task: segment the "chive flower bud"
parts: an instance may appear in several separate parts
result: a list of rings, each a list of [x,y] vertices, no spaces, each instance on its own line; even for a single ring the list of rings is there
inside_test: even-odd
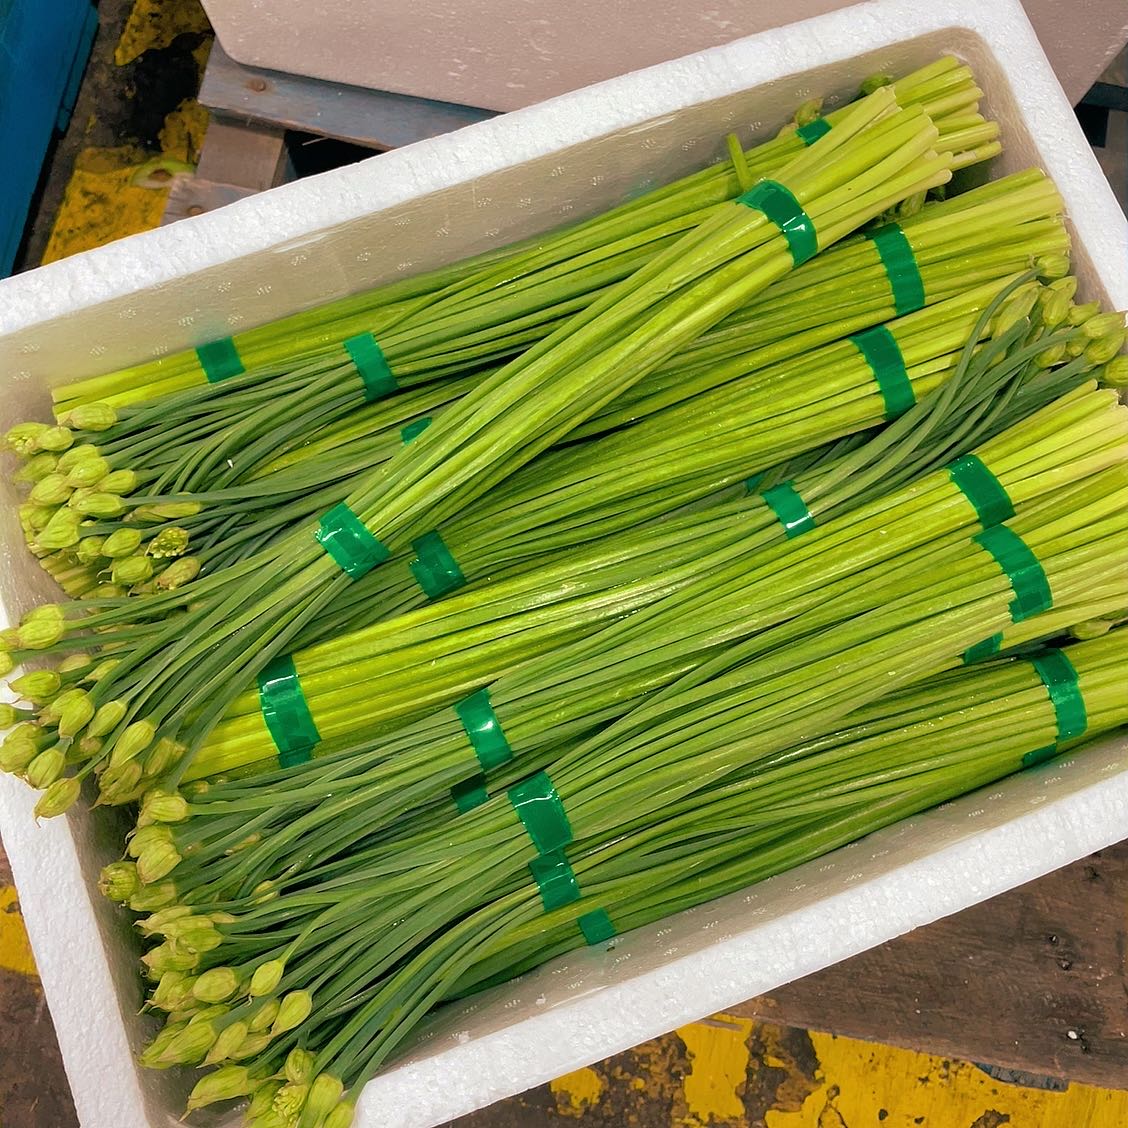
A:
[[[155,825],[150,825],[138,829],[129,836],[126,845],[126,851],[132,858],[138,858],[146,849],[157,844],[172,843],[173,837],[171,829],[167,827]],[[189,914],[176,914],[180,916]]]
[[[93,594],[93,598],[104,599],[117,599],[122,597],[126,594],[125,590],[117,585],[106,583],[98,585]]]
[[[154,844],[140,853],[137,859],[138,872],[143,883],[147,885],[158,881],[169,874],[182,861],[181,856],[170,842],[154,843]]]
[[[287,1080],[295,1084],[309,1084],[313,1079],[313,1072],[316,1061],[316,1055],[311,1051],[296,1047],[287,1056],[283,1069],[284,1075]]]
[[[75,776],[59,778],[50,785],[36,803],[34,814],[36,818],[53,818],[65,813],[78,799],[81,788],[80,780]]]
[[[348,1128],[352,1125],[355,1114],[355,1106],[352,1102],[342,1101],[329,1113],[323,1123],[322,1128]]]
[[[141,886],[135,862],[126,861],[115,861],[102,868],[99,880],[99,888],[103,895],[115,902],[122,903],[129,901],[140,890]]]
[[[18,509],[21,525],[25,532],[29,529],[36,533],[46,528],[56,511],[55,507],[39,506],[28,503],[20,504],[19,511]]]
[[[223,941],[221,934],[209,924],[207,927],[199,927],[178,932],[176,936],[177,947],[190,952],[201,954],[211,951],[219,947]]]
[[[300,1122],[301,1128],[316,1128],[339,1103],[344,1093],[344,1086],[341,1080],[323,1072],[312,1082]]]
[[[68,474],[86,460],[100,457],[97,446],[87,443],[83,443],[71,447],[58,457],[58,471],[64,475]]]
[[[177,1009],[192,998],[192,993],[195,978],[183,972],[169,971],[162,975],[158,983],[149,996],[149,1003],[161,1009]]]
[[[213,1023],[206,1021],[201,1022],[193,1021],[176,1036],[161,1056],[161,1060],[173,1064],[195,1064],[201,1061],[216,1040],[216,1033]]]
[[[164,881],[141,889],[130,898],[129,907],[136,912],[148,912],[168,906],[174,903],[179,895],[174,882],[170,881]]]
[[[140,827],[151,823],[168,824],[183,822],[188,818],[188,803],[180,794],[152,792],[143,801],[139,821]]]
[[[165,1068],[166,1066],[160,1059],[164,1052],[187,1027],[187,1022],[168,1022],[156,1035],[140,1056],[141,1063],[148,1068]]]
[[[85,678],[92,683],[96,683],[101,680],[113,671],[120,663],[122,659],[113,658],[104,660],[93,666]]]
[[[1119,312],[1107,312],[1096,315],[1084,322],[1081,327],[1084,334],[1092,340],[1096,340],[1124,328],[1124,315]]]
[[[4,702],[0,702],[0,729],[7,729],[15,725],[23,714],[12,704]]]
[[[108,734],[121,723],[128,711],[128,703],[120,698],[108,702],[98,708],[89,727],[89,734],[93,736],[104,736]]]
[[[170,970],[192,971],[200,960],[196,954],[182,951],[169,942],[152,949],[143,955],[141,961],[154,974],[159,976]],[[209,1039],[206,1046],[200,1051],[201,1057],[214,1039]]]
[[[14,426],[5,433],[5,444],[16,453],[26,457],[34,453],[38,448],[38,438],[49,429],[48,425],[40,422],[26,422]]]
[[[55,452],[62,452],[71,447],[74,441],[73,433],[65,426],[56,425],[48,427],[37,436],[37,444],[39,449]]]
[[[1123,388],[1128,387],[1128,356],[1115,356],[1105,365],[1100,377],[1100,381],[1105,387],[1114,388]]]
[[[61,679],[55,671],[42,670],[28,673],[14,679],[9,683],[12,690],[21,697],[37,705],[45,704],[57,694],[61,686]]]
[[[138,521],[153,522],[163,522],[171,520],[176,520],[197,515],[203,508],[202,504],[197,502],[165,502],[141,506],[134,510],[134,516]]]
[[[240,980],[236,972],[231,967],[216,967],[208,970],[201,974],[194,984],[192,990],[193,997],[208,1004],[224,1002],[234,995],[238,988]]]
[[[91,658],[89,654],[82,652],[75,652],[64,657],[60,662],[57,668],[60,674],[72,673],[84,670],[91,665]]]
[[[278,1092],[275,1097],[273,1107],[275,1112],[289,1123],[296,1124],[306,1101],[310,1088],[310,1084],[300,1083],[286,1083]]]
[[[58,463],[57,457],[49,452],[42,452],[35,455],[25,462],[13,476],[14,481],[36,483],[56,472]]]
[[[102,546],[102,555],[112,559],[117,559],[132,556],[139,548],[143,537],[139,529],[122,527],[106,537]]]
[[[14,669],[16,664],[10,653],[6,650],[0,650],[0,677],[8,676]]]
[[[99,483],[101,492],[113,495],[129,495],[137,489],[139,482],[139,475],[134,471],[126,469],[111,471]]]
[[[81,516],[71,507],[61,507],[56,510],[46,524],[37,534],[36,541],[41,548],[51,551],[69,548],[77,544],[81,538]]]
[[[182,557],[171,564],[161,573],[157,580],[158,587],[164,590],[175,590],[195,579],[201,569],[201,561],[195,557]]]
[[[133,795],[142,777],[141,766],[134,761],[117,767],[108,768],[101,773],[98,780],[101,801],[110,804],[116,804],[128,801]]]
[[[26,778],[29,785],[38,790],[44,790],[61,777],[65,767],[65,755],[57,746],[53,746],[38,754],[31,762],[26,769]]]
[[[159,559],[177,557],[183,554],[188,546],[190,535],[187,530],[180,526],[173,525],[162,528],[153,538],[148,547],[148,553],[155,558]]]
[[[116,410],[110,405],[102,401],[79,405],[68,412],[65,419],[67,425],[78,430],[100,432],[110,429],[117,421]]]
[[[282,1086],[281,1081],[274,1080],[265,1082],[258,1087],[253,1094],[244,1119],[249,1124],[255,1124],[260,1117],[272,1111],[273,1102],[276,1095]]]
[[[159,778],[170,768],[179,761],[187,749],[186,745],[167,737],[161,737],[144,755],[143,762],[145,775],[151,778]],[[175,819],[164,819],[163,821],[172,822],[181,820]]]
[[[38,756],[39,750],[37,743],[31,738],[25,735],[18,735],[8,734],[0,748],[0,771],[12,774],[20,774],[24,773],[33,760]]]
[[[1089,362],[1095,365],[1102,365],[1112,360],[1122,349],[1128,336],[1128,332],[1123,328],[1118,328],[1091,342],[1084,351],[1084,355]]]
[[[244,1040],[248,1032],[247,1022],[239,1020],[222,1029],[204,1060],[203,1065],[211,1065],[226,1061],[232,1057]]]
[[[41,619],[21,625],[18,630],[20,648],[34,650],[45,649],[60,641],[66,633],[66,627],[60,611],[58,619]]]
[[[273,1039],[273,1035],[267,1031],[258,1033],[248,1033],[231,1054],[232,1059],[241,1061],[256,1057],[268,1047]]]
[[[101,738],[93,737],[88,734],[84,734],[78,741],[76,746],[78,751],[84,760],[91,760],[101,752],[104,742]]]
[[[75,550],[75,557],[81,564],[93,564],[99,562],[103,555],[102,551],[106,538],[99,536],[86,536],[79,541]]]
[[[66,483],[70,486],[76,488],[93,488],[105,478],[110,472],[110,465],[106,459],[98,456],[94,456],[80,461],[66,476]]]
[[[95,715],[95,707],[89,693],[78,688],[67,691],[53,703],[58,715],[58,734],[64,738],[74,738]]]
[[[296,1028],[308,1018],[312,1010],[313,1002],[312,994],[305,990],[290,991],[282,998],[279,1014],[272,1027],[272,1034],[276,1036]]]
[[[111,518],[121,516],[126,510],[126,505],[122,498],[112,493],[105,491],[98,491],[82,497],[72,497],[70,502],[71,508],[86,516],[101,518]]]
[[[111,578],[114,583],[127,587],[142,583],[151,578],[153,571],[153,562],[148,556],[136,555],[115,561],[111,570]]]
[[[116,741],[110,759],[110,767],[116,767],[134,759],[149,747],[155,736],[155,727],[151,721],[142,720],[131,723]],[[95,731],[92,726],[92,734],[102,735],[101,731]]]
[[[266,962],[257,967],[253,973],[248,993],[252,997],[259,997],[269,995],[273,993],[281,980],[285,970],[285,963],[280,959],[275,959]]]
[[[1073,306],[1070,311],[1068,318],[1069,323],[1075,326],[1079,326],[1101,312],[1100,301],[1093,301],[1085,304]]]
[[[47,474],[35,483],[29,494],[29,500],[32,504],[46,506],[57,506],[65,504],[73,492],[73,487],[69,485],[65,476],[57,472]]]
[[[1065,293],[1071,302],[1077,292],[1079,284],[1078,279],[1074,276],[1068,275],[1064,277],[1056,279],[1048,284],[1048,288],[1053,291]]]
[[[172,922],[191,915],[193,911],[190,906],[178,905],[154,913],[143,920],[138,921],[136,927],[144,936],[165,935],[164,929]]]
[[[1034,263],[1034,268],[1040,278],[1046,281],[1063,279],[1069,272],[1070,266],[1069,257],[1063,253],[1041,255]]]
[[[268,1030],[273,1024],[276,1019],[280,1009],[280,1002],[274,998],[263,1004],[249,1021],[249,1028],[252,1033],[256,1033]]]

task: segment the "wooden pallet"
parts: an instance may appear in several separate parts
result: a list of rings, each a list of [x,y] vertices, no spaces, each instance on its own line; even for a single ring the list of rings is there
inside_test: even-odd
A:
[[[198,215],[294,178],[294,170],[287,151],[286,136],[291,130],[344,141],[380,153],[493,117],[494,111],[321,81],[237,64],[217,43],[212,48],[198,99],[212,114],[195,175],[174,178],[163,223]]]

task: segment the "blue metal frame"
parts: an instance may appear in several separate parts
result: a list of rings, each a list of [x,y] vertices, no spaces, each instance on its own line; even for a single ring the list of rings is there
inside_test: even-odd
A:
[[[47,150],[55,131],[65,129],[71,114],[97,26],[97,15],[89,0],[0,0],[0,277],[10,274]]]

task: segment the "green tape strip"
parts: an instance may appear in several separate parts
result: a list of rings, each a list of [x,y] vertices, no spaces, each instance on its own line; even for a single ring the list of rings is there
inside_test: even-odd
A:
[[[458,702],[454,708],[475,752],[483,772],[488,772],[510,761],[513,757],[513,752],[506,738],[492,705],[487,688],[483,688]]]
[[[547,912],[576,901],[581,897],[580,887],[573,869],[562,851],[556,851],[551,854],[538,856],[529,863],[529,869],[539,888],[544,908]]]
[[[1030,660],[1047,691],[1054,709],[1057,734],[1055,743],[1024,755],[1022,762],[1025,768],[1045,762],[1057,754],[1061,743],[1083,735],[1088,727],[1087,709],[1080,689],[1077,671],[1066,654],[1057,648],[1034,656]]]
[[[1011,620],[1017,623],[1051,608],[1053,604],[1052,593],[1043,567],[1026,543],[1006,525],[995,525],[977,534],[973,539],[990,554],[1010,581],[1015,597],[1010,606]]]
[[[539,855],[549,855],[561,849],[572,841],[572,831],[561,800],[547,773],[542,771],[511,788],[507,794]]]
[[[971,454],[960,457],[948,466],[950,477],[954,485],[963,492],[976,511],[979,521],[985,528],[1005,522],[1015,516],[1014,507],[1008,493],[996,477],[977,456]]]
[[[597,945],[605,942],[617,936],[617,931],[608,913],[603,909],[598,909],[583,915],[578,919],[577,924],[589,945]]]
[[[209,383],[215,383],[243,373],[245,368],[232,338],[228,337],[201,346],[196,349],[197,358]]]
[[[813,222],[788,188],[776,181],[766,179],[760,181],[749,190],[738,197],[737,202],[762,213],[780,229],[788,244],[794,264],[798,266],[812,258],[818,252],[818,238]]]
[[[346,503],[342,502],[327,511],[320,519],[315,538],[327,553],[351,579],[358,579],[389,557],[390,553],[386,546],[370,532]]]
[[[433,531],[413,541],[412,547],[416,553],[416,559],[411,562],[409,567],[420,587],[430,599],[436,599],[466,584],[466,578],[442,537],[437,531]]]
[[[823,118],[819,117],[801,126],[797,127],[796,132],[800,139],[809,146],[829,132],[831,125]]]
[[[784,482],[763,492],[761,496],[765,502],[773,511],[783,526],[787,538],[793,538],[815,527],[815,520],[802,498],[790,482]]]
[[[869,365],[884,401],[886,419],[891,420],[902,414],[914,405],[916,398],[900,349],[895,339],[884,325],[854,335],[849,338]]]
[[[976,664],[992,657],[1000,652],[1004,635],[1000,632],[982,641],[967,649],[963,655],[963,664],[968,665]]]
[[[383,398],[397,390],[398,386],[383,351],[373,335],[367,332],[352,337],[344,341],[343,345],[356,367],[363,383],[366,401],[370,402]]]
[[[431,417],[421,417],[408,424],[401,429],[401,439],[404,444],[409,443],[430,426],[432,421]]]
[[[894,222],[868,233],[867,237],[874,243],[886,273],[891,289],[896,314],[901,316],[921,309],[927,304],[923,280],[911,246],[901,227]]]
[[[311,749],[320,743],[321,737],[310,711],[291,656],[281,655],[270,662],[258,677],[260,707],[268,730],[278,750],[279,765],[284,768],[311,760]]]

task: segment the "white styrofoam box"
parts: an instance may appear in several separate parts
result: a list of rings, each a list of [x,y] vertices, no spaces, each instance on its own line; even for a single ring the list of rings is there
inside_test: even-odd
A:
[[[245,64],[344,83],[499,110],[511,110],[620,74],[844,7],[850,0],[709,0],[704,5],[676,0],[573,0],[552,6],[538,0],[371,0],[201,0],[222,45],[231,57]],[[1123,0],[1024,0],[1025,7],[1071,101],[1078,101],[1128,37],[1128,7]]]
[[[845,97],[873,70],[905,72],[951,50],[972,63],[1008,145],[997,172],[1039,164],[1053,176],[1067,201],[1083,295],[1128,307],[1128,229],[1016,0],[875,1],[631,75],[269,193],[0,282],[0,426],[47,411],[49,385],[145,359],[559,224],[606,207],[631,193],[722,157],[726,130],[767,137],[813,92]],[[750,890],[623,937],[612,949],[584,949],[438,1017],[421,1043],[368,1087],[359,1121],[370,1128],[427,1128],[820,968],[1079,858],[1128,835],[1128,744],[1110,740],[1073,761],[1032,772],[880,834]],[[0,778],[0,821],[82,1123],[88,1128],[136,1128],[174,1124],[187,1079],[181,1072],[143,1073],[133,1063],[147,1024],[135,1016],[141,995],[126,921],[94,889],[99,867],[119,853],[121,826],[103,811],[35,826],[32,795],[18,780]],[[5,482],[0,517],[4,562],[0,588],[11,619],[48,588],[22,546],[11,487]],[[229,1113],[196,1123],[235,1123]]]

